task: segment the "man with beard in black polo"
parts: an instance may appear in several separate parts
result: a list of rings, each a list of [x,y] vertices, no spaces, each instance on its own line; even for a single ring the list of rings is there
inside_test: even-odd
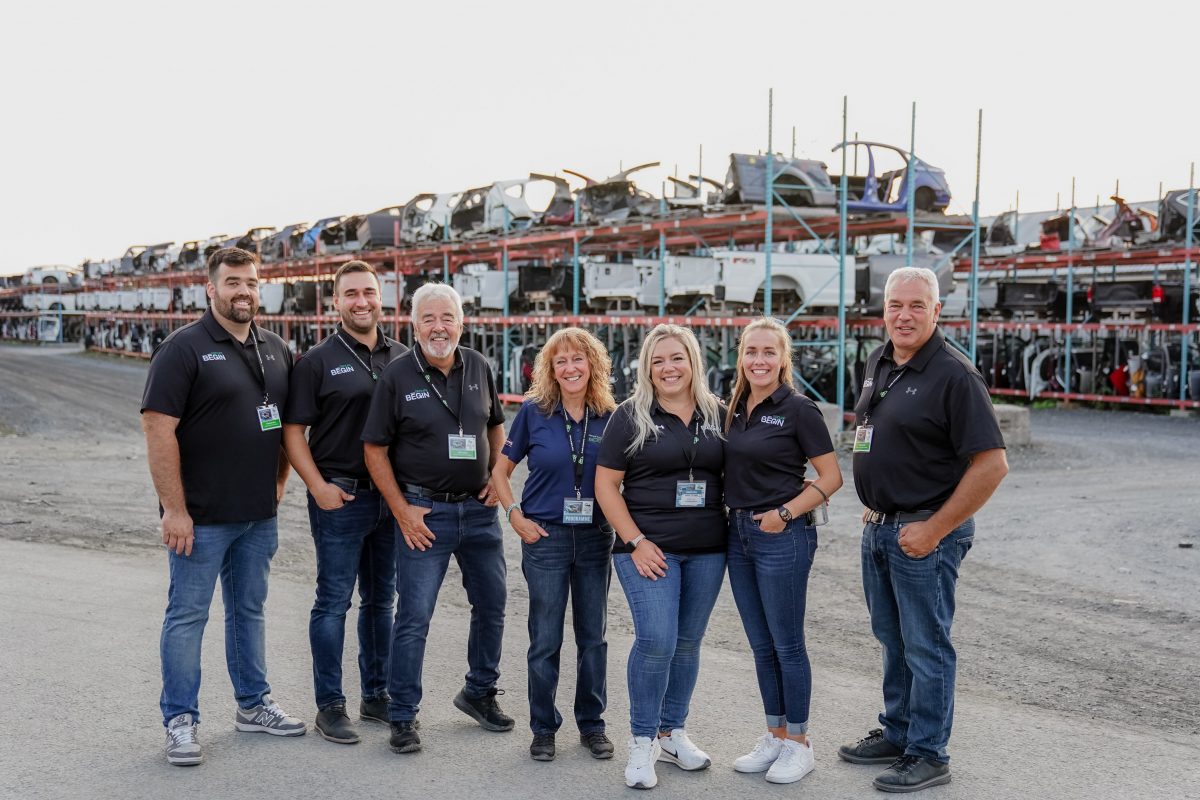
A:
[[[457,345],[463,329],[461,298],[451,286],[431,282],[418,289],[412,299],[412,322],[417,345],[392,363],[381,376],[362,435],[369,473],[392,510],[401,538],[396,547],[398,602],[393,633],[388,691],[390,695],[391,748],[398,753],[412,753],[422,748],[415,724],[422,693],[421,677],[427,633],[441,586],[452,555],[458,562],[472,610],[468,646],[469,669],[464,686],[453,702],[488,731],[511,731],[514,720],[501,711],[496,701],[506,597],[506,568],[496,506],[498,499],[490,485],[490,472],[504,444],[503,416],[490,366],[480,353]]]
[[[152,357],[141,408],[151,476],[160,502],[162,540],[168,551],[170,582],[160,645],[163,683],[160,704],[167,733],[167,759],[174,765],[195,765],[203,759],[198,737],[201,643],[216,580],[220,577],[224,598],[226,659],[237,702],[235,728],[289,737],[305,734],[305,723],[285,713],[271,698],[266,676],[264,611],[270,562],[277,548],[276,512],[290,467],[281,450],[280,408],[286,403],[292,359],[284,340],[252,323],[260,304],[256,256],[237,247],[215,251],[208,263],[210,310],[199,320],[176,330],[159,345]]]
[[[361,434],[374,389],[385,366],[409,349],[385,335],[379,325],[381,310],[380,283],[373,267],[357,259],[341,265],[334,278],[334,304],[342,323],[333,334],[304,354],[293,371],[287,408],[284,415],[284,441],[290,461],[308,487],[308,509],[317,562],[316,596],[309,627],[317,715],[313,728],[328,741],[349,744],[361,741],[348,716],[342,686],[342,660],[346,618],[357,581],[360,600],[357,631],[359,644],[360,718],[387,724],[387,670],[395,592],[394,525],[389,508],[372,483],[364,461]]]

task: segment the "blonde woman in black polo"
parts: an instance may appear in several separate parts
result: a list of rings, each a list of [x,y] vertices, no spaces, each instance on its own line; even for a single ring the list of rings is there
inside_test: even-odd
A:
[[[727,558],[731,588],[752,650],[768,728],[749,753],[735,760],[734,767],[738,772],[766,772],[766,780],[775,783],[795,783],[814,768],[813,750],[807,736],[812,675],[803,637],[807,582],[817,544],[814,514],[843,483],[828,430],[816,404],[793,387],[791,339],[784,325],[765,317],[748,324],[739,342],[735,385],[726,418],[725,501],[730,510]],[[806,484],[806,463],[811,463],[818,477]]]

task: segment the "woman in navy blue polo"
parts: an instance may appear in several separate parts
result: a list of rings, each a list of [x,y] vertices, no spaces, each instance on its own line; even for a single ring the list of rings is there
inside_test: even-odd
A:
[[[607,600],[611,571],[610,556],[614,535],[595,500],[594,479],[601,436],[616,405],[610,389],[611,360],[602,344],[590,333],[578,328],[566,328],[553,334],[536,358],[528,397],[512,423],[506,443],[493,471],[494,484],[511,525],[522,540],[522,570],[528,584],[529,610],[528,690],[533,738],[529,753],[534,760],[549,761],[555,757],[555,734],[563,720],[555,705],[566,602],[570,594],[577,653],[577,676],[574,713],[582,743],[595,758],[611,759],[614,747],[605,734],[607,644],[605,637]],[[510,477],[517,463],[528,456],[528,472],[520,503],[514,502]]]
[[[734,767],[739,772],[765,772],[769,783],[796,782],[814,768],[813,752],[807,734],[812,677],[803,634],[807,581],[818,541],[814,515],[843,483],[835,452],[820,409],[793,386],[791,338],[783,324],[764,317],[747,325],[739,341],[736,380],[726,419],[725,474],[725,503],[730,509],[727,559],[731,588],[751,647],[766,718],[766,731],[749,753],[735,760]],[[812,482],[805,479],[807,462],[812,464],[817,476]]]

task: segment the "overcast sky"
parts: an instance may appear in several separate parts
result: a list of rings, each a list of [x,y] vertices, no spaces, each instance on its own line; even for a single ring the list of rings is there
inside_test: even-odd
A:
[[[841,165],[829,148],[841,138],[842,96],[848,96],[850,133],[908,146],[911,102],[917,103],[916,153],[946,170],[955,197],[950,211],[969,212],[974,189],[977,109],[984,109],[981,209],[985,215],[1010,208],[1019,190],[1022,210],[1053,208],[1057,192],[1067,204],[1074,175],[1080,205],[1110,196],[1117,179],[1127,200],[1154,199],[1160,188],[1183,188],[1198,150],[1194,46],[1200,3],[1113,6],[1021,2],[858,2],[854,3],[661,1],[400,3],[394,2],[70,2],[41,1],[7,5],[0,33],[3,121],[0,131],[0,274],[20,272],[32,265],[115,257],[131,244],[186,240],[402,204],[418,192],[459,190],[499,179],[571,168],[600,178],[634,163],[661,160],[666,171],[693,172],[702,145],[705,174],[723,180],[729,153],[766,150],[768,87],[775,87],[775,150],[789,152],[794,125],[798,155],[825,159],[836,174]],[[644,179],[657,195],[661,172]]]

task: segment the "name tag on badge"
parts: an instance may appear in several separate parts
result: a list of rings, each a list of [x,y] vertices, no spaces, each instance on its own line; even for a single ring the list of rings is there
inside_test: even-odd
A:
[[[856,429],[852,452],[857,453],[865,453],[870,452],[873,436],[873,425],[860,425]]]
[[[475,460],[477,457],[476,440],[476,435],[448,435],[448,442],[449,458],[452,460]]]
[[[565,498],[563,502],[563,511],[562,520],[563,524],[592,524],[593,520],[594,499]]]
[[[704,507],[706,497],[706,481],[677,481],[676,507],[687,508]]]
[[[278,409],[277,404],[265,404],[257,407],[257,416],[261,431],[265,432],[281,428],[281,420]]]

